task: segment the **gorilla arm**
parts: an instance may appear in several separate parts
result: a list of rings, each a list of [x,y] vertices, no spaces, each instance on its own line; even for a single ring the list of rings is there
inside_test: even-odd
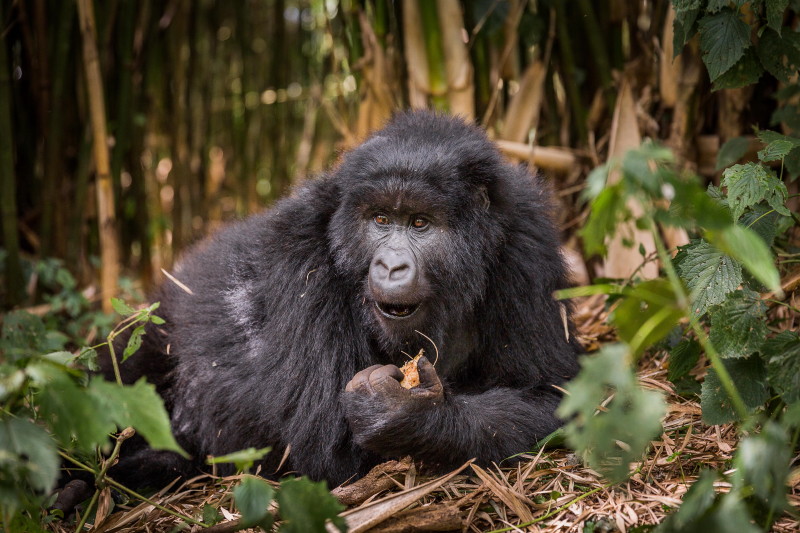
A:
[[[399,385],[403,375],[395,365],[376,365],[359,372],[347,385],[344,397],[346,414],[357,444],[366,449],[384,456],[411,456],[443,469],[455,467],[472,457],[482,464],[500,460],[530,449],[536,442],[562,425],[553,413],[562,396],[555,390],[540,389],[526,390],[498,387],[476,394],[460,394],[447,391],[439,379],[433,366],[423,357],[418,361],[421,386],[408,390]]]

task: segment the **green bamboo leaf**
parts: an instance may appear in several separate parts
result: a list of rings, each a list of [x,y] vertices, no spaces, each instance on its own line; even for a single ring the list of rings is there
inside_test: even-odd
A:
[[[705,16],[699,21],[700,39],[700,47],[703,53],[703,60],[708,70],[711,81],[713,82],[737,63],[743,55],[746,48],[750,46],[750,28],[739,16],[738,12],[729,9],[725,9],[716,14]]]

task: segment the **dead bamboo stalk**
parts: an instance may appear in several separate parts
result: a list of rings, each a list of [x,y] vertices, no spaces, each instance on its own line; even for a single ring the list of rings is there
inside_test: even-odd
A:
[[[77,0],[80,28],[83,46],[83,60],[85,71],[88,101],[92,130],[96,177],[97,208],[101,254],[101,272],[100,281],[102,297],[102,307],[105,312],[112,312],[110,297],[116,294],[120,268],[119,261],[119,242],[116,229],[115,206],[112,183],[109,151],[107,143],[107,128],[104,96],[97,44],[95,19],[91,0]]]

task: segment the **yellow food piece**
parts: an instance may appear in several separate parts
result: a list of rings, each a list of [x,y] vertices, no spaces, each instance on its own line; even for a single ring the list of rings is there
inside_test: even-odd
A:
[[[415,357],[404,364],[400,369],[404,376],[400,383],[401,386],[408,389],[420,386],[420,380],[417,363],[419,359],[424,354],[424,350],[421,349]]]

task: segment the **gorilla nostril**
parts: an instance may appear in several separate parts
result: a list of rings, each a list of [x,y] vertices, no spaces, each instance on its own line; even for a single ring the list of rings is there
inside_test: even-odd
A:
[[[393,267],[389,271],[388,279],[392,281],[401,281],[408,277],[411,273],[410,265],[406,264],[402,264]]]

